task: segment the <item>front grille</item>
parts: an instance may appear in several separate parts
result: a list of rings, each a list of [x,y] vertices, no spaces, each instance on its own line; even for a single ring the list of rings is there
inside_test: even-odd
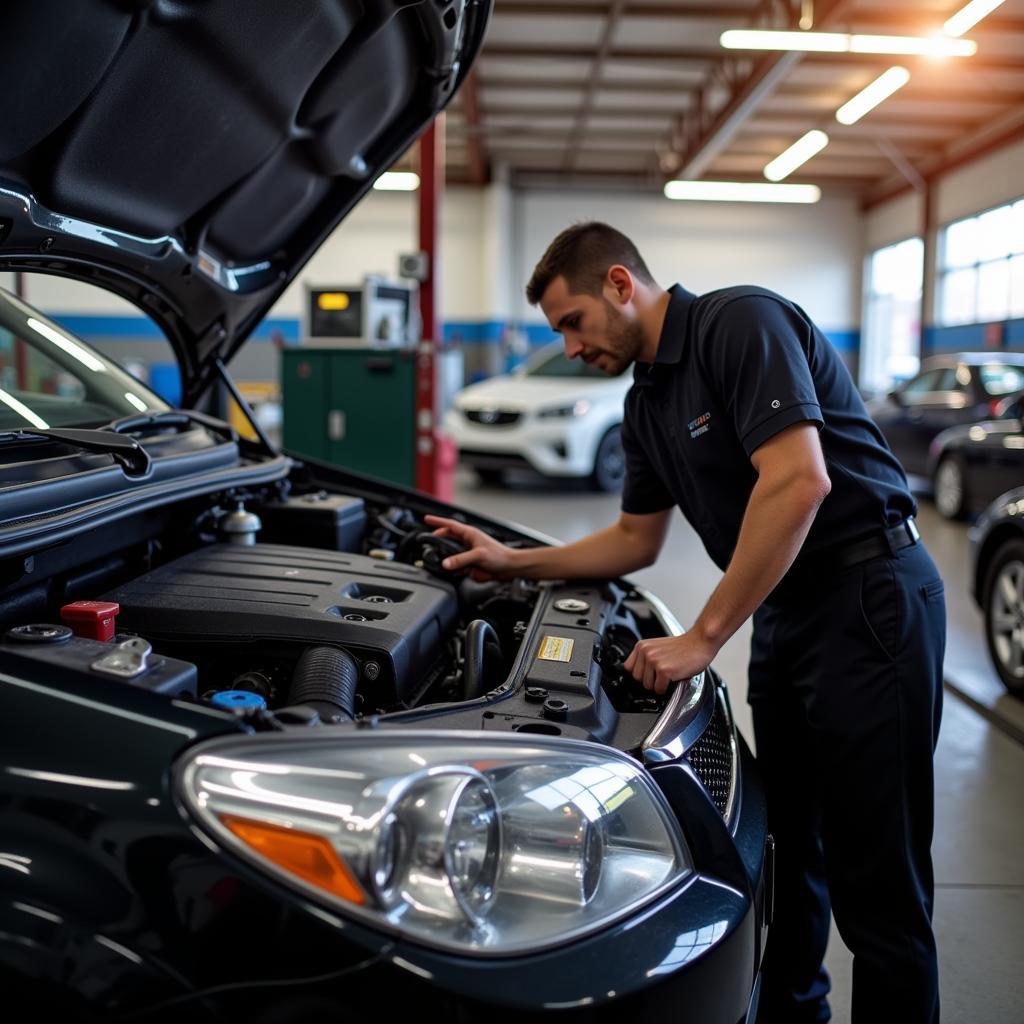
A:
[[[480,410],[464,410],[465,418],[473,423],[485,426],[507,426],[517,423],[521,417],[521,413],[517,411],[484,409]]]
[[[725,816],[729,803],[733,778],[733,761],[731,733],[722,701],[717,699],[714,713],[706,729],[686,754],[695,773],[703,784],[718,810]]]

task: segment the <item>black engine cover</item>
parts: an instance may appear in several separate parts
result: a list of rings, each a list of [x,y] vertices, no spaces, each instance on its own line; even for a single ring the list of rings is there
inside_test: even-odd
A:
[[[200,549],[141,577],[104,596],[122,606],[118,624],[155,642],[164,639],[180,650],[183,645],[284,643],[299,648],[313,644],[329,644],[346,648],[361,661],[376,660],[383,671],[375,689],[393,689],[393,699],[403,700],[414,693],[430,668],[441,658],[446,637],[457,621],[458,607],[454,587],[415,567],[342,552],[278,545],[237,546],[224,544]]]

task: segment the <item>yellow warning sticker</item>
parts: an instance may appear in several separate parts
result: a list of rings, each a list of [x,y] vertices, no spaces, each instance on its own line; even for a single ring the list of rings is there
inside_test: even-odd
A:
[[[543,639],[538,657],[539,660],[547,660],[563,662],[570,662],[574,643],[573,638],[568,638],[546,635]]]

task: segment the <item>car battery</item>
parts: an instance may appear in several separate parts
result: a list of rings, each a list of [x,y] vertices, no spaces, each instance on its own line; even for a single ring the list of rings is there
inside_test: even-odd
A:
[[[319,491],[262,504],[257,510],[263,525],[259,539],[264,542],[340,551],[359,552],[366,525],[365,503],[362,498]]]
[[[0,644],[0,672],[17,678],[42,682],[51,685],[62,682],[77,683],[107,679],[173,697],[196,694],[197,667],[190,663],[154,654],[150,644],[141,637],[118,635],[109,643],[76,636],[67,626],[46,623],[25,625],[8,630]]]

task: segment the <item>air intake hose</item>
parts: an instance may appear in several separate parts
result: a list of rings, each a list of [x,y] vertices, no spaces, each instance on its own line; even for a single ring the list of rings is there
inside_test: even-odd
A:
[[[500,642],[495,630],[485,619],[475,619],[468,625],[465,639],[466,649],[463,686],[463,700],[471,700],[481,696],[490,689],[488,667],[493,677],[495,667],[502,665],[503,657]]]
[[[347,652],[333,647],[311,647],[306,650],[300,658],[295,668],[288,696],[288,705],[305,705],[313,707],[326,723],[342,717],[353,720],[359,670],[356,662]]]

